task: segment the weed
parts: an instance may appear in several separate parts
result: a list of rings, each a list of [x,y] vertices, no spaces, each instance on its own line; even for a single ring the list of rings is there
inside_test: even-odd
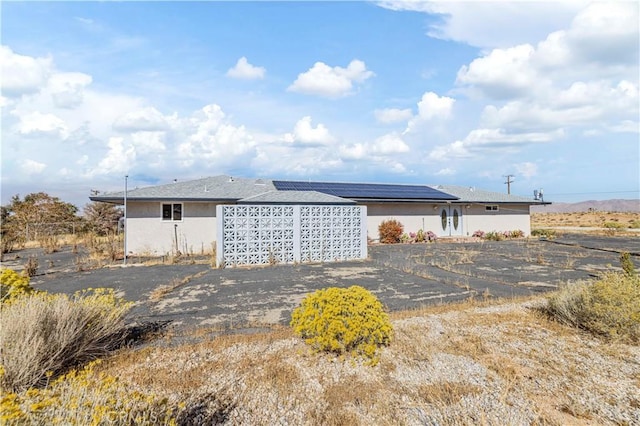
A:
[[[23,272],[25,276],[30,277],[36,276],[39,265],[38,262],[37,257],[33,256],[29,256],[26,263],[25,263]]]
[[[640,343],[640,277],[636,275],[630,275],[615,273],[608,273],[598,281],[592,282],[583,282],[567,285],[550,297],[543,311],[553,318],[562,323],[586,330],[609,339],[620,339]]]
[[[626,252],[624,252],[620,254],[620,260],[621,266],[625,274],[629,276],[632,276],[636,274],[634,264],[631,258],[631,257],[630,253]]]

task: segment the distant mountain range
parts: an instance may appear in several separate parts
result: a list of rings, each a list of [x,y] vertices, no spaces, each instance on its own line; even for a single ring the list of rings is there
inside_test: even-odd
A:
[[[574,203],[565,203],[559,202],[544,206],[531,206],[531,213],[564,213],[596,211],[617,212],[636,212],[640,213],[640,200],[620,199],[612,199],[608,200],[592,200]]]

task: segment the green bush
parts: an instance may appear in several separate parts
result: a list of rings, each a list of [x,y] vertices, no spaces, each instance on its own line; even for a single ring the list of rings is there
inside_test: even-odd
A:
[[[0,274],[0,302],[3,304],[10,303],[20,297],[30,294],[35,291],[30,284],[30,280],[28,276],[23,276],[12,270],[7,268],[2,268]]]
[[[610,339],[619,339],[638,344],[640,340],[640,277],[636,275],[631,275],[616,273],[610,273],[595,282],[581,282],[568,285],[550,297],[544,310],[553,318],[562,323],[589,331],[594,334]]]
[[[627,252],[623,252],[620,254],[620,258],[621,266],[625,274],[630,275],[634,275],[636,274],[634,264],[631,258],[631,254]]]
[[[2,307],[0,314],[0,364],[2,371],[0,378],[0,388],[17,391],[44,385],[50,376],[55,377],[76,366],[105,355],[122,344],[125,336],[124,317],[132,305],[115,295],[113,289],[87,289],[70,297],[62,294],[53,295],[43,292],[37,292],[18,298]]]
[[[390,219],[382,222],[378,227],[379,233],[380,242],[390,244],[402,242],[401,241],[404,229],[403,225],[398,221],[394,219]]]
[[[545,229],[541,228],[539,229],[534,229],[531,231],[531,235],[534,236],[539,236],[537,237],[552,239],[556,237],[557,235],[556,231],[552,229]]]
[[[337,354],[350,353],[369,359],[373,365],[377,362],[377,351],[380,346],[390,344],[392,328],[388,315],[384,312],[382,304],[372,293],[360,286],[352,286],[348,288],[339,288],[333,287],[319,290],[309,295],[302,301],[301,306],[295,309],[292,315],[291,325],[295,333],[300,336],[317,351],[333,352]]]

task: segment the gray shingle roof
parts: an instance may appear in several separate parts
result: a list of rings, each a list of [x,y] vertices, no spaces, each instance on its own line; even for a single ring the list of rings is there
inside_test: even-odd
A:
[[[237,200],[276,190],[271,180],[230,177],[226,175],[211,177],[188,181],[128,190],[127,195],[128,200],[188,200],[192,201],[219,200]],[[107,193],[89,197],[94,201],[123,202],[124,191]]]
[[[458,202],[495,203],[517,203],[540,204],[543,202],[529,198],[478,189],[474,187],[468,187],[452,185],[436,185],[434,188],[455,196],[459,198]]]
[[[355,204],[355,201],[315,191],[279,191],[276,190],[245,198],[238,201],[239,204],[266,203],[272,204],[276,203],[289,204]]]

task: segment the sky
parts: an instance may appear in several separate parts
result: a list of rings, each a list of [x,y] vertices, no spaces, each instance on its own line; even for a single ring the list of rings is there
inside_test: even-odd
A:
[[[3,206],[14,195],[43,191],[81,207],[86,204],[91,190],[111,191],[132,188],[219,175],[280,179],[425,184],[455,184],[506,193],[509,174],[512,194],[533,197],[533,190],[543,188],[546,201],[571,202],[593,199],[640,199],[639,48],[639,7],[637,2],[439,2],[391,1],[367,2],[2,2],[0,43],[1,85],[1,196]]]

